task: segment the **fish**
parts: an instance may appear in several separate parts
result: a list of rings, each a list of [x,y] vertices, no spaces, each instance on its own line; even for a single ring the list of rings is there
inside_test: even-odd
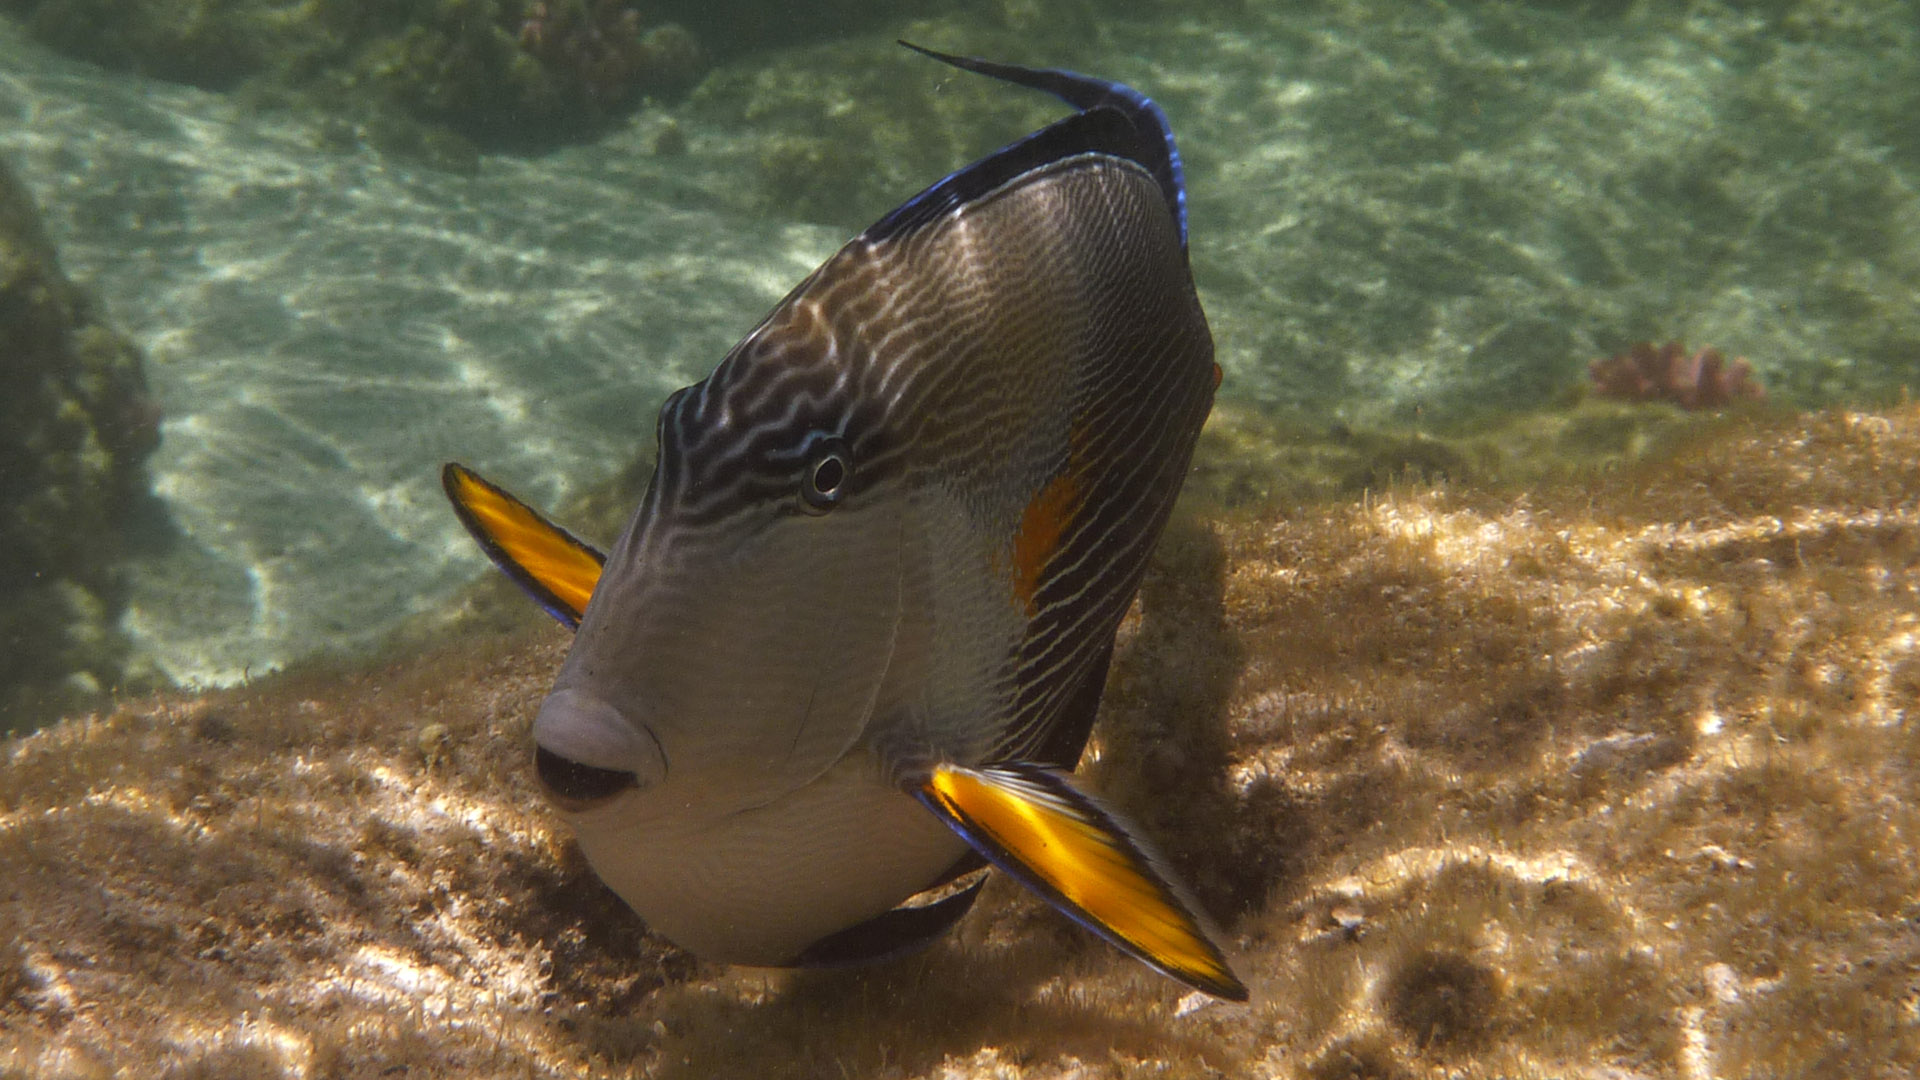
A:
[[[444,465],[442,482],[459,518],[494,563],[576,636],[532,725],[535,773],[598,876],[665,938],[705,958],[754,967],[826,967],[865,963],[925,946],[967,914],[993,866],[1147,967],[1222,1000],[1248,999],[1200,905],[1149,841],[1073,777],[1097,713],[1120,628],[1178,494],[1222,375],[1189,266],[1186,178],[1164,111],[1120,82],[948,54],[900,42],[935,61],[1059,97],[1074,112],[945,177],[883,216],[808,275],[699,382],[672,393],[657,414],[657,458],[647,491],[612,548],[603,553],[461,463]]]

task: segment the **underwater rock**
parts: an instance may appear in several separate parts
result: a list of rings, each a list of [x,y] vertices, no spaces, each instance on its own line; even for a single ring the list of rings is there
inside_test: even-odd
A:
[[[270,52],[285,47],[279,36],[285,21],[272,17],[271,6],[250,0],[5,0],[0,9],[20,15],[28,32],[47,45],[101,66],[214,90],[232,89],[268,65]]]
[[[482,0],[478,3],[453,4],[362,38],[356,55],[337,76],[374,86],[418,121],[444,126],[486,151],[536,151],[597,138],[624,120],[646,96],[683,94],[704,72],[706,60],[698,41],[680,26],[643,22],[640,7],[615,0]]]
[[[37,719],[97,703],[120,679],[127,646],[116,627],[124,602],[119,570],[132,513],[146,492],[145,460],[158,444],[161,414],[146,385],[140,353],[130,341],[104,325],[87,296],[63,275],[27,190],[0,164],[0,732],[30,725]]]
[[[437,148],[453,134],[484,150],[529,151],[594,139],[624,119],[647,94],[683,94],[705,72],[705,52],[691,33],[677,25],[641,20],[641,7],[616,0],[430,0],[406,5],[364,0],[323,0],[297,5],[251,0],[2,0],[0,8],[18,10],[29,33],[50,47],[109,68],[216,90],[244,90],[263,103],[299,104],[364,129],[369,144],[432,165],[450,158]],[[398,135],[410,123],[428,130]]]
[[[1210,1075],[1300,1078],[1613,1075],[1657,1078],[1905,1075],[1920,1065],[1915,923],[1920,843],[1920,407],[1726,422],[1652,460],[1522,492],[1398,483],[1365,498],[1189,517],[1169,532],[1123,637],[1088,769],[1226,919],[1230,954],[1254,991],[1247,1007],[1199,1001],[1081,932],[1008,881],[991,884],[975,912],[926,952],[863,971],[766,973],[699,963],[653,937],[588,871],[533,789],[528,725],[567,642],[562,631],[457,640],[374,669],[298,670],[219,694],[151,696],[8,743],[0,783],[0,923],[16,931],[0,955],[0,1075],[563,1075],[966,1078]]]

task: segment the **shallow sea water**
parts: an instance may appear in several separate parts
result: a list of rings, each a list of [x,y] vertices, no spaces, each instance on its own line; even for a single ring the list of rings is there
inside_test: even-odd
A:
[[[1586,362],[1642,339],[1682,338],[1748,357],[1777,400],[1806,405],[1894,397],[1920,371],[1920,150],[1909,122],[1920,77],[1913,5],[1535,5],[1458,3],[1387,9],[1337,4],[1185,15],[1149,9],[1099,20],[1065,19],[1055,42],[1045,12],[922,23],[726,59],[684,103],[642,109],[624,130],[541,157],[486,156],[469,176],[329,143],[323,116],[259,111],[229,97],[107,72],[48,53],[0,21],[0,143],[40,200],[64,261],[144,348],[166,426],[151,472],[179,539],[138,566],[126,625],[144,662],[179,684],[224,684],[318,651],[374,647],[397,621],[443,605],[483,569],[437,492],[437,463],[463,459],[545,507],[597,486],[647,450],[657,401],[703,373],[803,273],[895,200],[1058,111],[1013,88],[964,87],[962,101],[1013,102],[982,127],[912,109],[956,80],[887,44],[893,35],[1094,71],[1141,85],[1168,108],[1190,168],[1195,271],[1227,374],[1222,400],[1257,412],[1404,428],[1545,405],[1582,382]],[[809,180],[828,194],[782,202],[781,139],[817,130],[848,138],[944,122],[958,129],[932,151],[889,155],[886,141],[843,146],[847,174]],[[685,154],[653,152],[666,124],[684,134]]]
[[[587,143],[451,169],[374,148],[331,116],[104,70],[45,49],[0,16],[0,154],[35,195],[64,266],[142,348],[165,425],[149,470],[164,518],[134,561],[125,624],[145,691],[1,746],[0,979],[0,1075],[564,1075],[936,1078],[1894,1077],[1920,1070],[1920,409],[1920,3],[1001,3],[724,52],[696,87]],[[1209,1003],[1109,950],[1003,879],[957,929],[920,956],[857,972],[770,974],[704,962],[669,945],[597,883],[531,778],[528,728],[567,641],[534,613],[514,633],[422,642],[489,603],[493,573],[445,504],[438,467],[462,460],[539,506],[608,521],[608,489],[650,449],[659,401],[697,378],[842,241],[924,185],[1064,112],[1041,96],[939,68],[894,40],[1124,79],[1166,106],[1188,166],[1194,272],[1226,375],[1192,489],[1128,622],[1085,773],[1168,851],[1254,990],[1248,1007]],[[1680,340],[1749,359],[1768,401],[1728,416],[1592,400],[1587,364],[1643,340]]]

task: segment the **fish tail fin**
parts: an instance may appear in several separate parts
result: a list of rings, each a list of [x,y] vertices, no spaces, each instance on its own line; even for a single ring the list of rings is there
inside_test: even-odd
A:
[[[1187,239],[1186,193],[1183,164],[1167,118],[1158,104],[1137,90],[1122,83],[1092,77],[1061,69],[1034,68],[945,53],[897,39],[897,44],[951,66],[1052,94],[1083,112],[1103,107],[1112,108],[1124,114],[1140,137],[1159,150],[1149,164],[1177,220],[1183,249]]]
[[[1154,854],[1117,816],[1077,789],[1061,771],[1025,763],[1012,763],[972,768],[948,764],[935,767],[913,792],[917,798],[985,857],[1089,929],[1154,969],[1200,990],[1228,1000],[1245,1001],[1250,995],[1196,915],[1197,907],[1175,883]]]
[[[576,630],[605,561],[604,555],[505,491],[458,463],[447,463],[442,472],[443,486],[459,519],[494,564],[560,622]]]

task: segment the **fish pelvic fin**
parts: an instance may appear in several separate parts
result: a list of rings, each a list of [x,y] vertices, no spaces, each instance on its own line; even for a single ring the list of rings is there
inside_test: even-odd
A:
[[[504,490],[458,463],[447,463],[442,472],[443,485],[458,518],[495,565],[568,629],[577,629],[605,561],[605,555],[546,518]]]
[[[917,798],[985,857],[1089,929],[1147,965],[1190,986],[1223,999],[1245,1002],[1250,995],[1195,914],[1196,908],[1139,838],[1116,816],[1073,785],[1065,772],[1027,763],[1008,763],[973,768],[949,764],[938,765],[913,791]]]
[[[838,968],[869,964],[907,954],[926,947],[968,912],[977,899],[986,879],[982,877],[979,881],[937,901],[918,906],[902,906],[816,941],[792,960],[787,966],[811,968]]]

